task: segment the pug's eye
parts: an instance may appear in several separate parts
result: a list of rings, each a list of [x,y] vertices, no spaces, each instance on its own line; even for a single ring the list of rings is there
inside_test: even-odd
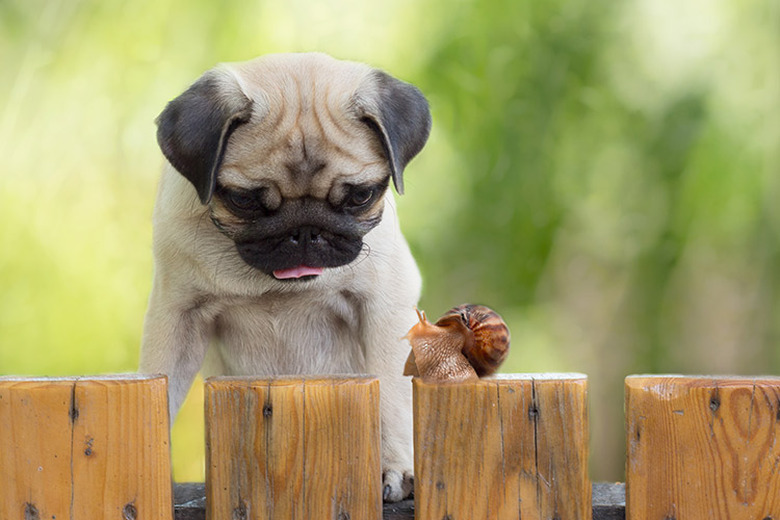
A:
[[[348,199],[347,205],[352,208],[358,208],[364,206],[370,202],[373,198],[374,193],[374,189],[370,188],[358,188],[353,190]]]
[[[236,192],[233,192],[228,195],[229,204],[238,209],[245,210],[251,210],[256,204],[256,199],[251,196]]]
[[[260,194],[256,192],[251,192],[226,190],[222,195],[223,200],[230,210],[242,214],[252,214],[262,212],[264,208],[260,199]]]

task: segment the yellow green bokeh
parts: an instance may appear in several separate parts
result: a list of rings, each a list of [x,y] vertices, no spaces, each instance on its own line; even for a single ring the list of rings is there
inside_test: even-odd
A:
[[[513,332],[513,350],[504,371],[580,371],[591,376],[593,479],[622,480],[622,378],[636,372],[778,373],[780,365],[780,6],[776,1],[570,0],[207,1],[201,0],[0,0],[0,374],[61,375],[134,371],[152,274],[151,215],[162,158],[156,146],[154,119],[165,103],[216,62],[244,60],[268,52],[319,51],[372,64],[418,85],[431,101],[435,127],[428,146],[406,171],[406,193],[398,202],[404,230],[424,274],[423,307],[432,317],[461,302],[487,303],[505,316]],[[198,383],[172,431],[176,480],[203,479],[202,392]]]

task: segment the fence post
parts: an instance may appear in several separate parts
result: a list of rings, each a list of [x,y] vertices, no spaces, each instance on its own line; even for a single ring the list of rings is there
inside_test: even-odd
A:
[[[654,519],[723,518],[754,520],[780,517],[780,432],[780,378],[730,378],[663,376],[633,376],[626,378],[627,452],[627,519]]]
[[[249,379],[220,377],[208,379],[205,388],[207,473],[206,477],[207,519],[212,520],[306,519],[341,520],[380,520],[382,513],[379,411],[379,380],[370,377]]]
[[[88,378],[0,378],[0,514],[0,518],[29,520],[110,518],[129,520],[149,518],[171,519],[173,515],[169,441],[169,428],[166,377],[123,375]]]
[[[515,374],[457,384],[426,384],[419,377],[413,380],[415,432],[415,516],[417,520],[467,519],[591,519],[591,487],[587,472],[588,448],[587,377],[580,374]]]

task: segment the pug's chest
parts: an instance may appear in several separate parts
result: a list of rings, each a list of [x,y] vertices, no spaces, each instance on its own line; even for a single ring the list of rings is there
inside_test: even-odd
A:
[[[225,307],[215,320],[213,336],[204,372],[214,375],[286,375],[309,374],[360,373],[365,370],[365,354],[361,340],[360,317],[357,310],[341,298],[320,295],[319,297],[277,298],[243,302]]]

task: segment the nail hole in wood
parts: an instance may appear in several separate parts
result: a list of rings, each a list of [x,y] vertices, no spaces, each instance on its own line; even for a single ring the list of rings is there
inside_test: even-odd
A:
[[[720,406],[720,399],[714,396],[710,399],[709,406],[710,408],[713,413],[717,411],[718,410]]]
[[[92,447],[94,442],[94,438],[88,438],[88,439],[85,444],[84,455],[88,457],[92,455],[94,453]]]
[[[232,520],[247,520],[247,510],[246,505],[242,503],[242,504],[235,508],[234,508],[232,516]]]
[[[24,520],[39,520],[39,513],[37,509],[34,505],[30,503],[26,503],[25,507],[24,516]]]
[[[131,503],[124,505],[122,514],[123,516],[123,520],[136,520],[138,515],[137,508]]]

